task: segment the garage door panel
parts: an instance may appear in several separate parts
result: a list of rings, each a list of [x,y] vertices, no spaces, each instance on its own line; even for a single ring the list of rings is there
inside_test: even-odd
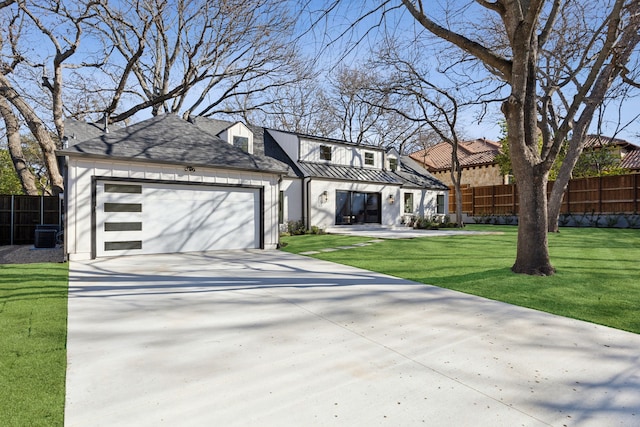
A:
[[[255,189],[215,187],[156,183],[143,183],[141,193],[105,193],[104,183],[99,182],[97,189],[98,202],[102,202],[102,209],[97,208],[96,216],[97,256],[134,254],[186,252],[211,250],[259,248],[260,216],[260,204],[259,191]],[[138,201],[141,205],[140,210],[134,206]],[[113,203],[118,205],[109,205],[105,203]]]

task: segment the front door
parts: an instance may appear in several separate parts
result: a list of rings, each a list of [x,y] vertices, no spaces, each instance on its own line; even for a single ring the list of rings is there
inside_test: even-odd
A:
[[[370,193],[350,191],[344,191],[338,190],[336,193],[336,225],[345,225],[371,223],[380,223],[381,212],[380,211],[380,193]]]

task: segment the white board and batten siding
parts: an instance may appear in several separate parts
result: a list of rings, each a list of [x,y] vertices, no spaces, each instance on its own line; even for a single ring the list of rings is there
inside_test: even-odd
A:
[[[383,163],[384,155],[383,151],[375,147],[345,145],[306,139],[300,139],[300,160],[309,162],[320,163],[325,163],[342,166],[356,167],[357,168],[383,169]],[[321,146],[326,146],[331,147],[331,161],[322,160],[320,156]],[[374,164],[366,164],[366,155],[371,155]]]
[[[187,252],[215,250],[260,248],[271,249],[276,247],[278,240],[277,218],[278,176],[269,174],[197,168],[193,171],[184,171],[185,167],[135,163],[123,163],[70,159],[69,169],[68,198],[77,198],[68,204],[76,208],[68,212],[67,225],[67,245],[70,259],[137,254]]]

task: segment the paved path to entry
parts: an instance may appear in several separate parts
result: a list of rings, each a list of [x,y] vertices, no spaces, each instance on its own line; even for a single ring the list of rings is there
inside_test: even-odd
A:
[[[597,426],[640,425],[640,336],[353,268],[276,251],[239,252],[128,257],[70,263],[67,390],[65,420],[66,426],[413,426]]]

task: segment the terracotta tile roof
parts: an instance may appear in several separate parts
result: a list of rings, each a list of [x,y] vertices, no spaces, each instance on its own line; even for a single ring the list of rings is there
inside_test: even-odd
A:
[[[622,156],[620,164],[622,168],[634,170],[640,170],[640,147],[628,141],[622,139],[596,135],[589,135],[586,137],[585,148],[597,149],[606,145],[619,147]]]
[[[484,138],[467,141],[463,141],[459,143],[458,152],[458,157],[462,166],[465,167],[493,164],[496,156],[500,153],[501,145],[499,142],[491,141]],[[443,142],[413,153],[409,156],[419,162],[425,164],[428,170],[433,171],[447,170],[451,168],[451,158],[452,148],[450,144]]]
[[[620,165],[622,168],[634,170],[640,170],[640,147],[635,147],[634,145],[635,149],[628,151],[624,156],[621,161]]]
[[[598,148],[604,145],[609,145],[625,147],[631,145],[631,143],[625,140],[617,138],[613,138],[605,136],[599,135],[587,135],[585,142],[585,148]]]

